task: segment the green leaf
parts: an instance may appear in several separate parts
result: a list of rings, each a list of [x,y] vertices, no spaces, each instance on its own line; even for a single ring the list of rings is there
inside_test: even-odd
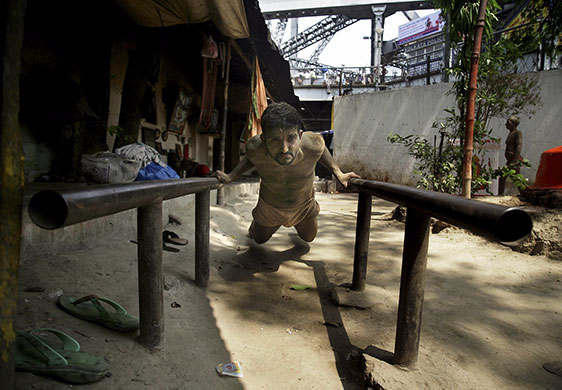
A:
[[[307,290],[311,288],[312,288],[312,286],[304,285],[300,285],[294,284],[289,288],[292,290],[300,291]]]

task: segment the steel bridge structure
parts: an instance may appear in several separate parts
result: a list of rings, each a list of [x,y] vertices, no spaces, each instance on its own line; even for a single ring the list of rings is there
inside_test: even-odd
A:
[[[362,19],[372,19],[371,43],[371,66],[380,66],[382,51],[382,33],[384,25],[384,18],[398,12],[403,12],[409,20],[417,18],[416,10],[434,8],[430,1],[382,0],[375,1],[369,0],[260,0],[262,14],[272,30],[271,20],[278,20],[276,28],[272,33],[272,37],[285,57],[294,59],[298,52],[316,43],[321,42],[307,62],[301,58],[299,62],[308,66],[321,65],[325,67],[330,67],[324,64],[318,64],[318,59],[322,51],[336,33]],[[282,42],[288,19],[309,16],[326,16],[324,19],[307,29],[292,36],[288,41]]]
[[[430,1],[388,0],[260,0],[261,11],[269,27],[272,38],[278,46],[280,51],[290,64],[295,91],[304,107],[303,119],[308,128],[316,130],[329,128],[332,98],[336,95],[347,93],[352,89],[373,90],[389,79],[382,66],[390,63],[392,54],[383,57],[383,43],[382,36],[385,18],[397,12],[401,12],[410,20],[419,18],[415,10],[430,9],[434,7]],[[318,62],[320,55],[336,33],[357,22],[366,19],[371,20],[371,67],[336,67]],[[302,31],[297,31],[297,23],[298,17],[325,16],[319,22]],[[314,53],[307,58],[297,57],[300,51],[317,43]],[[291,36],[284,41],[286,29],[291,23]],[[385,46],[385,52],[393,51]]]

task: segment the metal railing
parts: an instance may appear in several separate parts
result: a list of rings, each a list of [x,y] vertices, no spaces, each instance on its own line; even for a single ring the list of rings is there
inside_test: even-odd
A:
[[[532,221],[528,214],[522,210],[468,199],[457,196],[418,189],[406,186],[360,179],[351,179],[348,186],[351,190],[359,193],[354,258],[352,289],[358,291],[364,291],[367,267],[370,228],[372,195],[406,207],[407,211],[403,252],[397,324],[393,364],[404,366],[412,366],[416,363],[419,347],[422,311],[426,273],[430,218],[433,217],[456,226],[466,229],[476,234],[505,244],[517,242],[532,232]]]
[[[209,277],[210,190],[221,187],[216,179],[200,178],[168,180],[97,186],[59,191],[45,190],[33,195],[29,205],[29,214],[34,223],[45,229],[55,229],[138,207],[137,219],[139,294],[140,342],[151,350],[161,343],[163,335],[162,214],[162,201],[190,194],[196,194],[195,215],[195,283],[202,288],[207,288]],[[367,271],[372,195],[407,207],[395,350],[393,363],[404,366],[412,366],[416,362],[419,348],[422,308],[425,282],[430,218],[434,217],[495,241],[506,243],[518,241],[531,233],[532,221],[524,210],[470,200],[456,196],[417,189],[412,187],[360,179],[351,179],[348,187],[359,194],[353,273],[352,290],[364,291]]]
[[[151,350],[158,347],[163,339],[164,321],[163,311],[162,230],[162,201],[195,193],[195,283],[202,288],[207,288],[209,276],[210,190],[220,188],[219,182],[213,178],[190,178],[182,179],[137,182],[122,184],[92,186],[85,188],[62,190],[42,190],[32,197],[29,204],[29,214],[34,223],[45,229],[55,229],[138,207],[137,218],[139,299],[140,342]]]
[[[294,86],[319,86],[336,87],[341,83],[345,85],[373,85],[374,81],[373,74],[377,72],[377,67],[370,66],[356,67],[334,67],[326,66],[324,67],[309,67],[291,68],[291,78]]]

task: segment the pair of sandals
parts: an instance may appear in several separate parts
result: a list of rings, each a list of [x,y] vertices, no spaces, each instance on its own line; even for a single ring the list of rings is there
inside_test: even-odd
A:
[[[80,344],[73,338],[60,330],[49,328],[39,328],[26,332],[16,331],[16,338],[14,358],[16,368],[22,370],[40,374],[52,376],[69,383],[79,384],[99,381],[109,373],[109,362],[105,358],[80,351]],[[79,318],[98,323],[108,328],[122,332],[129,332],[139,328],[139,319],[129,315],[124,307],[109,299],[91,295],[76,299],[74,297],[61,295],[57,302],[61,309],[70,314]],[[42,336],[48,333],[54,335],[62,342],[61,346]],[[111,306],[114,310],[110,311],[106,310],[102,302]]]
[[[166,245],[167,243],[177,245],[187,245],[188,241],[187,239],[180,238],[175,232],[164,230],[163,233],[163,250],[173,252],[177,252],[181,251],[177,248]],[[131,243],[137,244],[138,242],[135,240],[130,240]]]
[[[177,248],[168,246],[165,244],[167,243],[175,245],[187,245],[188,241],[187,239],[180,238],[175,232],[164,230],[163,233],[163,249],[169,251],[173,252],[177,252],[181,251]]]

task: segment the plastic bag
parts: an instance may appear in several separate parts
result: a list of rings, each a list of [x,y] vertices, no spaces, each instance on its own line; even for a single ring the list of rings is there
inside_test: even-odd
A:
[[[129,159],[114,153],[108,152],[101,152],[93,154],[86,154],[82,156],[81,163],[82,172],[87,181],[104,184],[110,183],[111,184],[131,182],[135,180],[142,164],[141,162]]]
[[[140,169],[137,176],[136,181],[154,180],[177,179],[181,177],[169,166],[162,167],[161,165],[151,162],[145,167]]]
[[[150,162],[154,162],[164,167],[167,165],[161,161],[161,156],[157,150],[149,146],[139,142],[134,143],[126,145],[122,147],[115,150],[115,153],[128,159],[139,161],[142,163],[142,167],[146,167]]]

